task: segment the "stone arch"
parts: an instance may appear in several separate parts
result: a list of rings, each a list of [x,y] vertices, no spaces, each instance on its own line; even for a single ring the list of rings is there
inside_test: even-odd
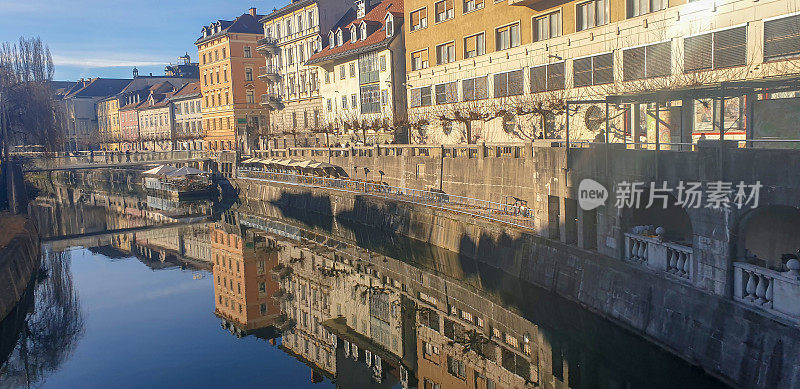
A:
[[[736,230],[736,252],[737,260],[780,271],[787,271],[785,264],[792,255],[797,256],[800,249],[800,208],[784,205],[768,205],[750,211],[742,217]]]
[[[632,227],[643,225],[652,225],[654,228],[661,227],[665,228],[664,239],[669,241],[681,243],[688,246],[692,245],[694,231],[692,221],[686,209],[682,206],[677,204],[677,199],[671,194],[667,194],[666,208],[664,208],[664,201],[660,199],[654,199],[653,205],[648,208],[650,196],[648,189],[642,193],[639,207],[635,208],[623,208],[623,212],[622,216],[623,220],[622,226],[625,232],[631,232]]]

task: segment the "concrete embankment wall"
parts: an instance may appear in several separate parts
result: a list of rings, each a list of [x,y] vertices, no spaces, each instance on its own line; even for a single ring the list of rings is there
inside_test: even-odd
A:
[[[474,258],[575,302],[613,321],[732,384],[744,387],[781,387],[800,388],[800,331],[796,326],[785,324],[754,312],[729,299],[687,284],[677,283],[621,260],[475,217],[413,204],[330,190],[305,188],[241,180],[236,183],[241,190],[241,196],[250,200],[272,202],[286,209],[310,211],[334,216],[339,220],[363,224],[428,242]]]
[[[32,222],[28,219],[25,223],[25,230],[19,233],[10,240],[6,246],[0,249],[0,320],[4,319],[9,312],[14,308],[22,296],[32,277],[40,266],[40,243],[38,234]]]

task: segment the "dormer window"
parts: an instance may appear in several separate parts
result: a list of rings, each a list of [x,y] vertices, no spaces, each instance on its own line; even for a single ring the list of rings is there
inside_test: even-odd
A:
[[[336,34],[336,46],[341,46],[343,43],[343,34],[341,29],[339,29]]]
[[[367,37],[367,27],[366,23],[362,21],[360,28],[361,32],[361,40],[365,40]]]
[[[358,39],[357,32],[355,25],[352,25],[350,29],[350,33],[351,43],[355,43],[357,40]]]
[[[329,46],[332,48],[336,47],[335,35],[332,31],[329,35]]]
[[[391,37],[393,34],[394,29],[393,16],[392,14],[387,14],[386,18],[385,19],[385,25],[386,37]]]

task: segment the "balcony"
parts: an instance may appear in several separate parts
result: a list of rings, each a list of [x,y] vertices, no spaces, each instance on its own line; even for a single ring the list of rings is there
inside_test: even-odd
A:
[[[644,235],[629,233],[625,233],[625,259],[630,262],[637,263],[652,269],[662,271],[687,281],[691,280],[691,276],[693,256],[693,249],[689,247],[672,242],[663,241],[657,238]]]
[[[280,78],[279,67],[271,65],[266,65],[268,66],[263,66],[259,68],[259,72],[258,77],[266,80],[271,83],[277,82]]]
[[[263,94],[261,98],[261,105],[271,110],[279,110],[283,108],[283,104],[281,100],[280,96],[274,93],[269,93],[267,94]]]
[[[743,262],[734,262],[734,299],[754,308],[796,321],[800,321],[800,262],[794,259],[786,262],[787,271],[778,271]]]
[[[270,37],[265,37],[258,40],[257,43],[256,51],[266,56],[271,55],[276,55],[279,51],[278,43],[278,39]]]

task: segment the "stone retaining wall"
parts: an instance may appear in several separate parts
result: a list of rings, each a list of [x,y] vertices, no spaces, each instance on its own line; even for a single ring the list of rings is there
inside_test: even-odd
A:
[[[25,230],[10,240],[6,246],[0,249],[0,322],[14,308],[22,296],[32,277],[40,266],[40,252],[39,237],[32,222],[28,219],[25,223]]]
[[[339,220],[363,224],[428,242],[471,257],[575,302],[607,318],[732,384],[745,387],[785,387],[800,388],[800,356],[796,352],[800,344],[800,330],[796,326],[762,314],[730,299],[703,290],[687,283],[674,282],[652,271],[597,252],[583,249],[478,218],[403,202],[392,201],[343,192],[238,181],[242,197],[252,200],[269,201],[287,209],[311,211],[334,216]]]

